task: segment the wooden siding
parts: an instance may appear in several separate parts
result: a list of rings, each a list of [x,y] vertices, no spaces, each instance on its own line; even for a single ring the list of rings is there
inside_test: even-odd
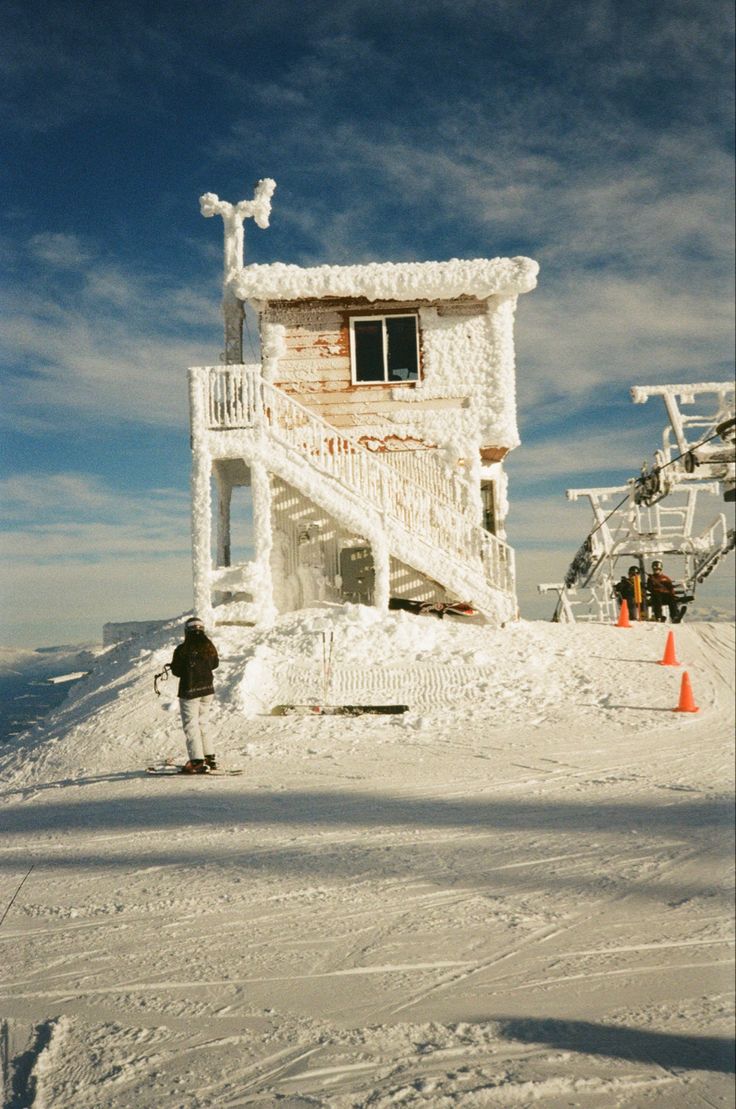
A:
[[[415,383],[353,384],[351,376],[349,321],[352,316],[419,313],[419,305],[397,305],[393,303],[302,302],[271,304],[267,311],[267,321],[283,325],[286,351],[279,359],[276,384],[336,427],[347,430],[358,428],[367,430],[372,441],[401,438],[401,431],[391,424],[391,417],[407,412],[406,407],[398,395],[405,390],[414,392]],[[458,397],[412,401],[410,411],[421,419],[420,413],[462,408],[463,396]],[[422,328],[419,320],[420,376],[422,371]],[[482,310],[482,305],[474,304],[474,311]],[[421,440],[418,445],[434,445]]]

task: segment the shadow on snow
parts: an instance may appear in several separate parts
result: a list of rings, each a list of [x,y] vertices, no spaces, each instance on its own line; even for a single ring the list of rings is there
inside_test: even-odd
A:
[[[684,830],[727,829],[733,826],[733,804],[725,798],[680,801],[592,802],[483,798],[450,799],[424,796],[347,791],[265,790],[222,789],[226,782],[173,776],[167,788],[162,781],[146,777],[146,792],[88,801],[83,795],[69,800],[6,805],[0,808],[0,826],[5,834],[82,831],[198,829],[220,825],[309,825],[354,828],[403,827],[546,832],[631,832],[665,835],[682,834]],[[123,772],[104,780],[130,780],[131,776]],[[58,784],[80,786],[80,782]],[[143,784],[137,774],[133,780]]]
[[[496,1018],[500,1020],[500,1034],[506,1039],[549,1046],[562,1050],[632,1061],[653,1062],[668,1070],[704,1070],[734,1073],[735,1044],[733,1039],[708,1036],[691,1036],[656,1032],[633,1028],[599,1024],[585,1021],[569,1021],[553,1019],[519,1018],[510,1019]]]
[[[651,896],[674,906],[696,896],[724,897],[719,885],[694,884],[693,873],[679,869],[673,881],[664,873],[650,884],[627,873],[632,860],[663,853],[664,863],[671,848],[685,849],[691,836],[698,855],[731,861],[732,806],[727,800],[685,800],[594,804],[515,799],[446,799],[361,792],[222,790],[215,782],[194,780],[162,788],[163,781],[149,781],[145,793],[121,793],[114,799],[70,799],[5,805],[0,811],[6,849],[0,860],[1,869],[15,874],[27,863],[61,869],[172,866],[199,868],[197,882],[224,868],[241,873],[320,874],[334,879],[403,878],[418,871],[438,886],[466,883],[497,893],[509,888],[592,888]],[[273,843],[274,833],[305,827],[319,834],[315,845]],[[528,858],[528,845],[501,838],[531,831],[544,840],[533,847],[538,857]],[[407,829],[407,839],[388,843],[385,837]],[[433,832],[448,831],[439,853]],[[33,842],[35,836],[59,835],[57,842]],[[338,828],[346,833],[343,839],[328,838]],[[499,833],[498,842],[489,844],[486,833]],[[116,832],[124,842],[115,847]]]

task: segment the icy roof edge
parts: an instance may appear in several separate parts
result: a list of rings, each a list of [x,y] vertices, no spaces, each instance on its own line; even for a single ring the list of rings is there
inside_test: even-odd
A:
[[[307,298],[350,297],[395,301],[449,299],[467,296],[484,299],[497,294],[513,296],[535,289],[539,267],[537,261],[524,257],[397,263],[373,263],[351,266],[323,266],[307,268],[281,263],[246,266],[236,273],[228,284],[234,294],[241,300],[295,300]]]

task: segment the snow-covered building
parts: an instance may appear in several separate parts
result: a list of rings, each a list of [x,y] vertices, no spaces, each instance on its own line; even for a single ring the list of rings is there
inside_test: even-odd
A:
[[[504,523],[508,506],[503,459],[517,443],[513,325],[517,297],[535,287],[538,265],[527,257],[343,266],[243,265],[243,220],[249,216],[267,227],[274,181],[260,181],[253,200],[231,205],[208,193],[200,201],[203,215],[222,215],[225,228],[225,364],[189,370],[193,465],[193,556],[195,609],[213,623],[259,623],[325,599],[388,606],[390,598],[468,601],[494,623],[516,616],[513,550],[506,544]],[[233,508],[245,488],[252,498],[252,558],[242,559],[233,549]],[[261,363],[243,364],[242,331],[245,302],[259,315]]]

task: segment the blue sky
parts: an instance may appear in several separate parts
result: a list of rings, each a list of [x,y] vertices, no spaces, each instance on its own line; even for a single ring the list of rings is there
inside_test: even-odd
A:
[[[34,645],[99,639],[103,621],[170,617],[190,605],[186,366],[217,361],[222,345],[219,305],[222,255],[220,222],[201,219],[197,197],[207,190],[233,201],[250,197],[255,180],[268,175],[278,182],[269,230],[246,225],[246,261],[310,264],[529,254],[542,265],[538,290],[520,299],[516,324],[521,445],[510,461],[510,538],[517,548],[523,615],[545,618],[551,603],[534,595],[536,581],[560,576],[589,527],[586,509],[565,501],[566,487],[624,482],[656,448],[664,420],[661,404],[632,405],[629,385],[727,379],[733,372],[732,4],[714,0],[548,2],[539,0],[296,0],[82,4],[32,0],[0,4],[5,38],[0,64],[5,107],[2,128],[2,425],[3,643]],[[730,591],[730,568],[707,586],[718,604]]]

